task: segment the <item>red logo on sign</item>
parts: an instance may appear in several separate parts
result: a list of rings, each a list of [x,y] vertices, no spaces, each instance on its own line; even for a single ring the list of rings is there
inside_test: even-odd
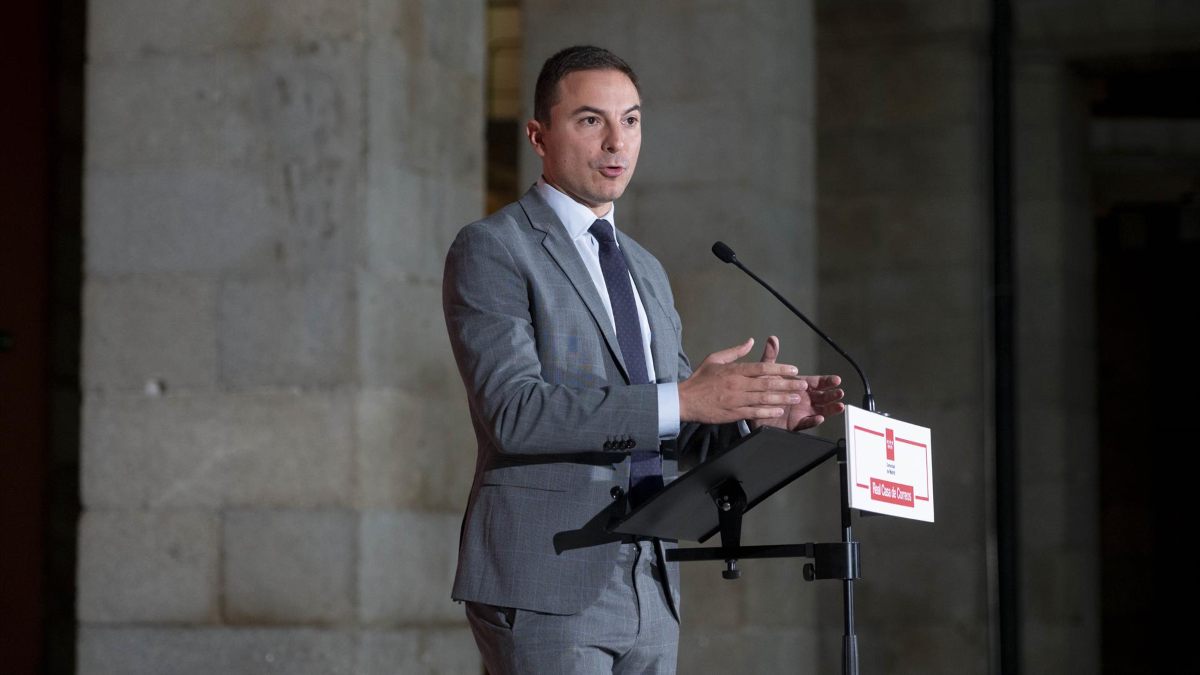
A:
[[[886,459],[889,461],[895,461],[895,438],[893,429],[887,427],[886,432]]]
[[[871,499],[907,507],[914,507],[914,495],[912,486],[879,479],[870,478]]]

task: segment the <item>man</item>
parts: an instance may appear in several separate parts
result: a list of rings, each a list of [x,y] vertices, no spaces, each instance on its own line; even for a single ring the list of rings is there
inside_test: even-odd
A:
[[[752,348],[753,340],[712,354],[693,372],[681,349],[681,327],[665,271],[651,254],[616,229],[615,205],[634,173],[640,147],[642,110],[636,75],[622,59],[597,47],[571,47],[547,60],[535,86],[535,117],[527,124],[527,137],[542,161],[542,178],[520,200],[461,230],[446,259],[443,301],[449,336],[466,389],[478,446],[477,465],[462,532],[453,598],[465,601],[468,619],[490,673],[673,673],[676,665],[679,607],[677,563],[666,563],[663,543],[607,534],[605,523],[639,503],[675,476],[677,457],[705,458],[739,436],[739,421],[801,430],[843,410],[838,376],[800,377],[795,366],[777,363],[778,339],[770,338],[759,363],[735,363]]]

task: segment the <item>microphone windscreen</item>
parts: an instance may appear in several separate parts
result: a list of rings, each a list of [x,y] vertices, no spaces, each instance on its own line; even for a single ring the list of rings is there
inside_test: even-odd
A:
[[[737,258],[733,250],[723,242],[717,240],[712,247],[712,252],[721,260],[726,263],[732,263]]]

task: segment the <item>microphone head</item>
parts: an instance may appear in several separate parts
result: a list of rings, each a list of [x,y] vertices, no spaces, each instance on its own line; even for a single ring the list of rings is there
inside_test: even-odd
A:
[[[712,247],[712,252],[721,260],[726,263],[733,263],[737,261],[737,258],[733,250],[723,242],[717,240]]]

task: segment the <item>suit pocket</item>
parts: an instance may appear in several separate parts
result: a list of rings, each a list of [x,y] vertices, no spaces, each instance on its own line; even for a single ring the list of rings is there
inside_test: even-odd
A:
[[[521,487],[554,492],[579,492],[591,484],[611,482],[616,474],[615,467],[605,464],[575,463],[569,462],[553,462],[549,463],[511,463],[494,466],[484,471],[480,486],[504,486]]]
[[[568,483],[563,472],[550,465],[527,464],[495,467],[485,471],[482,478],[481,486],[502,486],[519,487],[558,492],[562,492],[567,489]]]

